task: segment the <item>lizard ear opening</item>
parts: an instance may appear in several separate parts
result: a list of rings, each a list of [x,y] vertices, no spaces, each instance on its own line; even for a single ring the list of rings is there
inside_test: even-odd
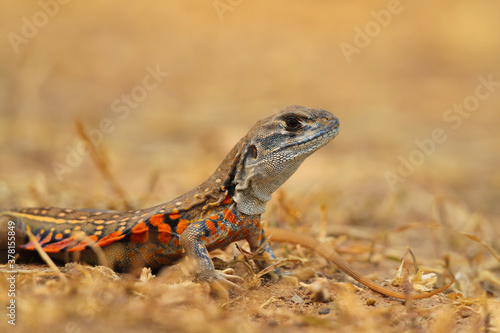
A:
[[[256,146],[252,144],[252,145],[249,146],[249,153],[252,158],[255,159],[257,158],[258,154]]]

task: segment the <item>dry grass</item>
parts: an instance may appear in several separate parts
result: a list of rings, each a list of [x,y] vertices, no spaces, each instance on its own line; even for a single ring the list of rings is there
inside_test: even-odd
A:
[[[407,304],[363,290],[354,291],[348,278],[321,258],[296,246],[273,244],[279,257],[299,258],[283,268],[330,296],[322,303],[306,286],[266,281],[227,301],[211,298],[204,286],[191,283],[176,264],[154,277],[117,275],[107,269],[72,265],[61,268],[67,279],[66,283],[45,266],[20,266],[16,282],[17,332],[157,331],[214,332],[299,331],[367,331],[492,332],[500,330],[499,238],[500,202],[500,90],[498,86],[474,111],[449,123],[443,118],[447,110],[475,93],[479,76],[500,82],[499,4],[489,1],[419,2],[401,1],[402,11],[348,63],[339,46],[342,42],[353,43],[356,27],[362,27],[373,19],[369,11],[386,9],[387,1],[346,2],[282,1],[244,1],[219,19],[211,1],[154,2],[114,1],[69,2],[15,53],[7,37],[0,40],[0,207],[51,205],[78,208],[122,209],[126,203],[143,208],[170,199],[202,182],[216,167],[224,155],[255,121],[292,103],[330,110],[341,119],[340,137],[309,159],[269,204],[265,218],[269,224],[295,229],[330,242],[358,269],[380,283],[393,277],[408,244],[423,269],[442,274],[446,260],[457,281],[449,294]],[[104,180],[88,154],[58,180],[52,162],[65,163],[69,149],[76,149],[80,138],[74,124],[80,118],[87,130],[98,129],[103,118],[110,118],[112,127],[97,147],[109,172],[126,193],[121,198]],[[441,128],[447,137],[392,191],[384,176],[387,171],[397,173],[400,156],[407,158],[418,148],[415,141],[430,138],[434,128]],[[41,7],[34,1],[8,1],[0,12],[0,32],[20,34],[24,16],[30,19]],[[136,89],[148,73],[147,67],[170,73],[123,117],[126,111],[112,112],[114,100]],[[9,300],[6,278],[0,279],[0,304],[4,309]],[[226,262],[233,261],[233,248],[214,253]],[[321,232],[322,206],[326,207],[326,232]],[[2,314],[0,330],[13,330]],[[247,272],[237,264],[239,274]]]

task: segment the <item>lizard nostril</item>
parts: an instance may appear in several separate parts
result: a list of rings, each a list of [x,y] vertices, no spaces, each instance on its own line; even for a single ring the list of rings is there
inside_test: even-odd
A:
[[[325,115],[320,118],[321,123],[326,126],[330,126],[337,127],[339,126],[339,120],[333,115]]]

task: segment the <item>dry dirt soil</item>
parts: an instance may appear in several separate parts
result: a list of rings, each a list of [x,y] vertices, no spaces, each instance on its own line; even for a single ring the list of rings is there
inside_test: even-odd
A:
[[[468,1],[270,1],[121,1],[3,0],[0,6],[0,166],[0,207],[46,206],[107,209],[142,208],[165,202],[197,185],[211,173],[236,141],[258,120],[293,103],[329,110],[341,119],[340,136],[312,156],[274,196],[263,217],[266,224],[303,232],[337,249],[350,264],[376,282],[402,292],[442,286],[449,271],[457,282],[444,293],[422,300],[406,302],[380,296],[357,283],[315,253],[301,247],[272,243],[277,255],[285,261],[282,270],[291,277],[277,281],[255,276],[234,246],[212,253],[221,267],[229,265],[248,281],[243,293],[213,294],[205,285],[192,282],[184,262],[155,273],[117,274],[107,268],[72,264],[53,269],[42,263],[17,265],[15,297],[9,293],[8,267],[0,266],[0,332],[313,332],[317,331],[362,332],[498,332],[500,328],[500,114],[500,3],[488,0]],[[87,153],[80,151],[81,139],[74,124],[79,120],[92,137],[111,174],[106,176]],[[416,274],[408,248],[413,252],[420,273],[412,283],[402,282],[397,270],[404,256],[406,265],[403,274]],[[15,299],[15,327],[9,323],[7,306]]]

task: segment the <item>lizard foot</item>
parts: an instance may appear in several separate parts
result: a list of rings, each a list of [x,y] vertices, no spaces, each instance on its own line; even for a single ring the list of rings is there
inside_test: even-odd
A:
[[[209,285],[211,293],[217,296],[225,299],[229,299],[229,290],[238,292],[236,293],[240,293],[245,289],[238,284],[246,285],[245,281],[242,277],[235,275],[235,271],[230,268],[224,270],[220,271],[215,270],[208,273],[203,274],[201,273],[197,275],[195,281],[200,282],[205,282]]]

